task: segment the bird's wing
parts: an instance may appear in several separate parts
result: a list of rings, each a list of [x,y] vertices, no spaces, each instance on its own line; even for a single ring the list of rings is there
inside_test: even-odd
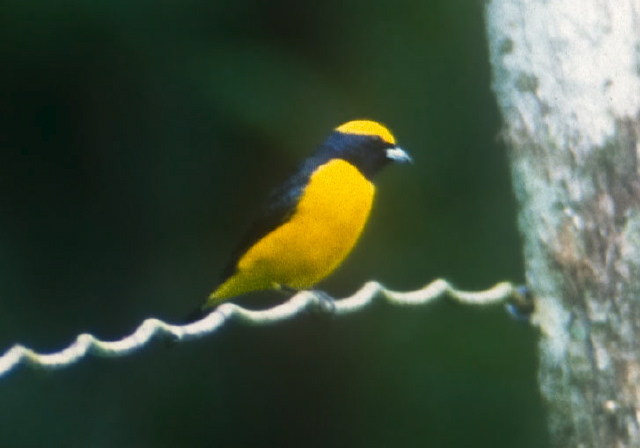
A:
[[[293,216],[300,198],[309,180],[310,173],[305,170],[300,170],[285,182],[272,191],[238,244],[232,254],[231,259],[222,273],[218,286],[222,284],[234,274],[240,259],[255,243],[287,221]]]

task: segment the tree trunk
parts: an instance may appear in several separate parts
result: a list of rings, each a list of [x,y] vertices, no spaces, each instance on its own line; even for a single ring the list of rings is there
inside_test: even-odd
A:
[[[485,8],[493,78],[493,86],[504,121],[503,137],[508,144],[514,187],[520,209],[519,222],[524,242],[527,283],[535,299],[536,310],[532,320],[540,329],[540,390],[548,406],[551,439],[556,447],[640,447],[640,234],[640,0],[489,0]]]

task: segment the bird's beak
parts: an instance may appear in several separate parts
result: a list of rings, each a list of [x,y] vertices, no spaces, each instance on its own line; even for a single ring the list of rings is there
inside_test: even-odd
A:
[[[408,153],[399,147],[393,147],[395,148],[390,148],[386,150],[386,157],[391,160],[396,162],[403,163],[413,163],[413,159],[409,155]]]

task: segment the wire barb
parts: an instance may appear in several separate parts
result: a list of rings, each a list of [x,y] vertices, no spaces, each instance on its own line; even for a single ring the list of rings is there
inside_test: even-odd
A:
[[[183,341],[199,338],[214,332],[232,318],[251,324],[261,325],[277,322],[294,317],[307,308],[318,305],[323,298],[314,291],[301,291],[284,303],[269,309],[257,311],[247,309],[231,303],[223,303],[205,317],[196,322],[184,325],[172,325],[154,318],[146,319],[132,334],[117,341],[102,341],[90,334],[80,334],[73,343],[60,351],[48,354],[42,354],[17,343],[0,357],[0,378],[6,375],[22,363],[47,370],[60,369],[79,361],[89,353],[97,356],[108,357],[124,356],[140,349],[156,336],[164,336],[176,341]],[[354,295],[334,301],[333,313],[340,315],[348,314],[362,309],[371,303],[375,297],[382,296],[390,303],[401,305],[417,305],[430,303],[446,294],[461,303],[475,305],[487,305],[505,302],[518,293],[516,287],[508,282],[499,283],[484,291],[470,292],[457,290],[449,283],[442,279],[437,279],[421,289],[408,292],[398,292],[387,289],[380,283],[373,281],[367,282]]]

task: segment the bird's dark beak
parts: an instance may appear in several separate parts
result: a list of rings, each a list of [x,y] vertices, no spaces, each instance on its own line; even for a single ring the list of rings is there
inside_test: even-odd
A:
[[[395,162],[402,163],[413,163],[413,159],[410,157],[408,153],[399,147],[394,147],[386,150],[386,157],[391,160]]]

